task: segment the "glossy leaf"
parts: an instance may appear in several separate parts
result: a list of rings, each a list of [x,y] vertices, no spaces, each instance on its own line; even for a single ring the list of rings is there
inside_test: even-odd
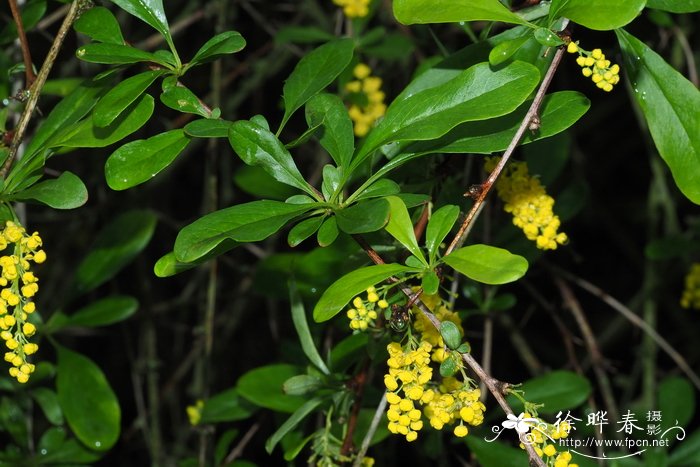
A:
[[[424,293],[428,295],[433,295],[438,293],[440,283],[440,279],[434,271],[430,270],[425,273],[421,279],[421,287]],[[412,256],[409,258],[416,258]]]
[[[332,244],[337,238],[339,234],[339,230],[336,218],[332,216],[324,219],[324,220],[317,232],[317,241],[320,247],[326,247]]]
[[[322,173],[322,194],[325,200],[330,200],[333,198],[333,194],[340,188],[342,181],[342,170],[330,164],[326,164],[323,168]]]
[[[207,138],[227,138],[232,121],[217,119],[198,119],[187,124],[184,128],[185,134],[186,134],[192,137]]]
[[[305,374],[294,376],[283,383],[283,391],[285,394],[302,396],[315,392],[323,386],[323,383],[319,377]]]
[[[431,262],[436,258],[441,244],[445,238],[451,231],[459,215],[460,211],[459,207],[454,205],[447,205],[442,207],[433,213],[430,218],[427,225],[425,242]]]
[[[291,413],[297,410],[306,400],[301,397],[284,394],[282,388],[285,381],[301,372],[294,365],[282,364],[275,364],[256,368],[242,375],[238,381],[236,387],[239,395],[243,397],[253,404],[265,408],[279,412]]]
[[[318,322],[328,321],[344,308],[354,297],[363,292],[369,287],[377,284],[396,274],[403,272],[411,271],[413,269],[397,264],[383,264],[361,268],[353,271],[334,282],[323,294],[315,306],[313,313],[314,320]]]
[[[275,179],[286,184],[301,189],[314,197],[314,192],[300,173],[291,155],[277,137],[268,130],[249,121],[236,121],[231,126],[229,133],[229,141],[234,150],[247,165],[259,165]]]
[[[316,216],[301,221],[290,230],[288,236],[288,243],[292,248],[297,246],[312,235],[317,232],[323,222],[324,218],[321,216]]]
[[[154,99],[149,95],[142,95],[107,126],[100,127],[95,124],[93,119],[87,118],[67,129],[65,133],[58,136],[56,140],[52,140],[49,144],[56,147],[85,148],[90,147],[95,148],[108,146],[122,140],[139,129],[150,119],[154,109]]]
[[[566,43],[562,39],[548,28],[539,27],[535,30],[534,35],[535,39],[541,44],[548,47],[557,47]]]
[[[349,207],[336,211],[336,217],[340,230],[350,234],[358,234],[372,232],[379,230],[387,224],[390,218],[390,206],[386,199],[382,198],[376,198],[366,201],[359,202]]]
[[[190,141],[181,128],[165,132],[144,140],[137,140],[126,144],[122,146],[109,156],[105,165],[105,175],[108,185],[115,190],[124,190],[148,181],[173,162],[176,157],[186,148]]]
[[[540,413],[553,414],[574,408],[585,402],[591,392],[591,385],[586,378],[570,371],[554,371],[527,381],[520,388],[527,396],[528,400],[537,401],[545,406],[539,409]],[[516,413],[523,409],[522,404],[514,396],[509,396],[508,400]]]
[[[307,101],[305,111],[307,124],[311,127],[322,125],[323,131],[320,137],[320,143],[328,151],[338,167],[348,167],[351,158],[354,150],[354,141],[353,126],[346,107],[338,96],[327,94],[318,94]]]
[[[451,23],[466,21],[496,21],[519,24],[526,24],[527,22],[504,6],[497,0],[473,0],[465,1],[443,0],[394,0],[393,5],[394,14],[398,21],[404,24]]]
[[[229,54],[237,52],[241,50],[245,47],[246,43],[245,39],[237,31],[226,31],[216,35],[207,41],[199,50],[191,60],[191,64],[200,64],[208,62]]]
[[[440,137],[459,124],[467,121],[484,120],[511,112],[521,104],[535,88],[540,78],[539,71],[532,65],[517,61],[495,71],[491,69],[488,63],[481,63],[469,68],[450,81],[416,93],[391,105],[382,121],[368,135],[353,161],[353,168],[358,166],[373,151],[383,145],[393,141],[418,140],[430,140]]]
[[[158,31],[166,38],[170,38],[170,34],[168,22],[164,10],[162,0],[113,0],[111,1],[129,13],[145,22]]]
[[[71,172],[65,171],[57,178],[44,180],[22,191],[13,194],[10,198],[16,200],[32,200],[57,209],[73,209],[81,206],[87,202],[88,194],[86,187],[80,178]]]
[[[56,383],[58,399],[67,422],[75,436],[85,445],[96,451],[106,451],[114,445],[119,437],[121,413],[117,399],[105,376],[99,367],[86,357],[63,347],[57,346],[58,359]]]
[[[552,0],[549,16],[550,24],[562,17],[567,18],[590,29],[599,30],[609,30],[622,27],[632,21],[641,11],[645,7],[646,0],[574,0]]]
[[[443,257],[442,261],[461,273],[473,280],[487,284],[502,284],[512,282],[522,277],[528,269],[528,261],[521,256],[513,254],[504,249],[482,244],[475,244],[458,249]]]
[[[354,50],[354,45],[351,39],[345,38],[326,43],[304,56],[299,62],[284,84],[283,91],[283,98],[285,106],[285,112],[280,128],[284,126],[293,113],[303,105],[313,96],[324,89],[345,69],[352,59]]]
[[[76,56],[83,61],[94,63],[118,65],[123,64],[129,64],[141,62],[148,62],[163,63],[156,55],[127,45],[104,43],[90,43],[79,48],[76,52]]]
[[[669,377],[660,382],[658,389],[658,407],[667,423],[672,424],[676,422],[681,426],[687,426],[692,419],[695,413],[696,405],[695,390],[687,379],[679,377]]]
[[[379,179],[361,191],[359,193],[355,198],[356,200],[369,199],[379,197],[384,197],[400,193],[401,187],[395,182],[389,179]]]
[[[34,400],[36,400],[47,420],[54,425],[64,425],[64,420],[63,413],[60,406],[57,395],[53,390],[43,387],[38,387],[31,390],[30,394]]]
[[[646,5],[649,8],[657,9],[675,13],[688,13],[700,11],[700,0],[647,0]]]
[[[231,388],[212,396],[204,402],[204,406],[201,411],[201,424],[219,423],[224,422],[242,420],[247,418],[253,414],[253,408],[240,397],[236,388]]]
[[[458,348],[461,342],[461,334],[457,326],[451,321],[443,321],[440,325],[440,334],[444,341],[446,346],[450,349],[454,350]]]
[[[176,85],[166,89],[160,94],[160,101],[168,107],[180,112],[196,114],[201,116],[207,118],[211,115],[209,110],[207,108],[191,90],[181,85]]]
[[[410,252],[416,257],[420,259],[423,264],[428,265],[425,259],[416,239],[412,222],[405,204],[403,200],[395,196],[391,196],[386,198],[390,206],[391,215],[388,223],[385,228],[387,232],[397,240]]]
[[[234,181],[237,187],[243,191],[259,199],[285,200],[299,191],[294,188],[289,186],[276,180],[260,166],[251,166],[243,165],[234,173]]]
[[[99,6],[94,6],[83,13],[73,25],[76,31],[88,36],[95,41],[116,44],[124,44],[124,39],[118,22],[109,9]]]
[[[156,79],[165,73],[161,70],[143,72],[128,78],[122,81],[105,94],[96,104],[93,113],[92,119],[96,126],[101,127],[105,127],[111,123],[126,109],[143,94],[146,90]]]
[[[408,145],[400,151],[409,154],[413,153],[415,158],[419,155],[437,152],[450,153],[466,153],[489,154],[502,151],[506,149],[531,104],[531,100],[528,100],[512,113],[498,118],[482,121],[462,123],[444,136],[433,141],[419,142]],[[583,116],[590,107],[590,102],[584,95],[574,91],[561,91],[546,96],[540,109],[540,128],[535,132],[527,131],[520,144],[526,144],[552,136],[566,130]]]
[[[457,372],[459,368],[457,361],[455,359],[454,355],[450,353],[440,364],[439,368],[439,372],[441,376],[446,378],[454,376]]]
[[[528,35],[523,37],[520,37],[500,43],[493,48],[489,54],[489,63],[494,66],[499,65],[510,58],[531,39]]]
[[[227,208],[206,215],[200,218],[180,231],[175,242],[174,251],[176,258],[183,262],[192,262],[202,257],[224,242],[228,241],[228,249],[232,248],[240,242],[252,242],[262,240],[276,232],[290,220],[310,209],[314,205],[297,205],[268,200],[260,200]]]
[[[134,210],[119,215],[102,229],[97,236],[89,252],[78,267],[75,278],[75,287],[78,292],[86,292],[95,288],[112,278],[125,266],[144,249],[152,237],[156,223],[155,215],[149,211],[141,210]]]
[[[293,322],[303,351],[306,356],[313,365],[324,374],[329,375],[330,371],[321,357],[312,338],[306,317],[306,312],[302,301],[294,281],[289,282],[291,311]]]
[[[67,326],[96,327],[110,325],[127,319],[137,311],[139,305],[137,300],[130,296],[111,296],[106,298],[95,301],[77,311],[69,316],[67,322]]]
[[[318,398],[314,398],[307,401],[292,414],[283,424],[266,442],[265,449],[268,454],[271,454],[275,447],[284,436],[292,430],[305,418],[319,406],[324,401]]]
[[[696,204],[700,204],[700,124],[700,91],[645,44],[623,30],[618,30],[616,33],[623,52],[627,74],[634,92],[634,96],[642,111],[659,154],[669,166],[675,182],[682,193]]]

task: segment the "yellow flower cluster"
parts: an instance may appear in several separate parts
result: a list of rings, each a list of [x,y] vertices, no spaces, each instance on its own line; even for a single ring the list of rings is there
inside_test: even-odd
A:
[[[369,131],[374,123],[386,113],[386,106],[384,103],[385,94],[381,89],[382,81],[379,77],[371,76],[371,69],[366,64],[360,63],[353,70],[353,76],[357,79],[347,83],[345,89],[349,94],[349,98],[352,103],[349,109],[349,115],[354,124],[354,132],[356,136],[361,137],[365,136]]]
[[[458,421],[459,423],[453,430],[454,436],[463,437],[469,433],[466,425],[479,426],[483,421],[484,404],[479,400],[481,395],[480,390],[471,386],[452,377],[443,378],[442,384],[438,387],[438,391],[432,391],[432,397],[428,396],[429,401],[423,411],[433,428],[440,430],[446,425],[451,425]]]
[[[534,428],[526,435],[528,442],[532,444],[535,451],[540,457],[546,457],[546,465],[554,467],[578,467],[578,464],[570,464],[572,457],[569,451],[558,452],[556,448],[556,441],[560,439],[567,438],[572,428],[570,424],[566,421],[562,421],[555,424],[548,424],[539,418],[537,423],[531,422],[527,423]],[[531,414],[525,413],[523,418],[531,418]],[[524,444],[520,443],[521,450],[525,448]]]
[[[357,331],[364,331],[373,326],[378,316],[377,309],[385,309],[389,307],[388,302],[384,299],[380,299],[375,288],[371,287],[366,290],[367,296],[367,302],[363,301],[359,296],[354,298],[353,303],[354,308],[350,308],[345,315],[350,319],[350,328]]]
[[[333,3],[342,8],[345,15],[349,18],[359,18],[367,16],[369,9],[369,0],[333,0]]]
[[[40,249],[42,241],[37,232],[28,235],[23,227],[11,221],[7,221],[0,235],[0,252],[7,253],[0,257],[0,266],[2,270],[0,278],[0,335],[9,351],[5,353],[4,360],[12,364],[8,373],[20,383],[26,383],[36,367],[27,361],[27,357],[37,352],[38,344],[28,342],[28,338],[36,332],[36,326],[28,321],[29,315],[35,311],[35,304],[31,299],[38,291],[38,280],[30,269],[30,261],[39,264],[46,260],[46,253]]]
[[[433,345],[433,350],[431,359],[436,362],[441,363],[447,358],[448,354],[445,350],[445,345],[442,337],[440,333],[433,325],[424,314],[420,312],[417,308],[414,308],[413,313],[415,317],[414,326],[416,331],[421,332],[421,339]],[[448,308],[437,294],[433,295],[422,294],[420,298],[423,303],[430,309],[441,322],[446,321],[451,321],[456,325],[462,337],[464,333],[459,315]]]
[[[607,60],[601,49],[595,49],[591,52],[581,49],[576,42],[570,42],[567,47],[568,53],[578,53],[577,64],[582,67],[582,74],[586,77],[590,77],[597,87],[607,92],[611,91],[614,85],[618,83],[620,79],[619,75],[620,67],[616,64],[611,64],[610,60]]]
[[[545,250],[555,249],[560,245],[566,243],[568,239],[566,234],[558,231],[560,224],[559,217],[553,214],[554,199],[547,194],[539,179],[530,175],[527,166],[524,162],[511,162],[504,169],[496,183],[496,188],[498,195],[505,203],[504,210],[512,214],[514,225],[522,229],[528,239],[536,242],[537,248]],[[499,160],[498,156],[486,158],[485,169],[490,172],[494,169]]]
[[[683,308],[687,308],[700,309],[700,263],[694,263],[685,278],[685,286],[680,303]]]
[[[192,426],[196,426],[200,423],[202,414],[202,410],[204,406],[204,401],[200,399],[196,401],[195,405],[187,406],[186,411],[189,421]]]

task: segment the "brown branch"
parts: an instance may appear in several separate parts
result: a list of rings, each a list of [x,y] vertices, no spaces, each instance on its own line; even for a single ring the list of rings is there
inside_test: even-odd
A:
[[[22,18],[16,0],[8,0],[8,1],[17,30],[19,40],[25,67],[25,77],[26,75],[25,89],[29,89],[32,85],[36,77],[33,70],[32,60],[28,42],[24,28]]]
[[[42,89],[46,81],[59,52],[63,42],[69,31],[73,23],[79,16],[82,10],[82,4],[84,0],[74,0],[53,42],[45,60],[38,74],[29,91],[29,96],[24,110],[15,129],[14,137],[10,146],[9,153],[5,162],[0,171],[0,178],[4,179],[7,175],[13,163],[38,101]]]
[[[464,243],[469,226],[474,222],[486,197],[514,151],[518,146],[526,131],[536,122],[538,122],[538,113],[547,90],[549,86],[565,52],[565,48],[559,47],[544,77],[529,109],[503,155],[497,165],[484,182],[475,190],[470,190],[465,196],[471,195],[476,199],[472,207],[445,253],[446,256],[459,247]]]

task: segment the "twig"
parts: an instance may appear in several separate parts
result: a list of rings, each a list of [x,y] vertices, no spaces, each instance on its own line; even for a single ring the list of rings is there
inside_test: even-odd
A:
[[[601,300],[619,313],[629,321],[651,337],[658,345],[677,365],[686,375],[698,390],[700,390],[700,377],[695,373],[681,354],[677,351],[660,335],[651,327],[632,311],[627,307],[616,299],[608,294],[598,287],[585,280],[557,267],[553,267],[558,273],[581,288],[587,291]]]
[[[379,425],[387,405],[386,395],[387,391],[385,390],[383,395],[372,419],[367,432],[361,444],[360,450],[358,452],[352,467],[360,467],[368,449],[372,439]]]
[[[224,466],[229,464],[233,462],[236,458],[240,457],[244,450],[247,445],[253,437],[260,427],[259,423],[256,423],[250,427],[241,440],[235,447],[227,456],[224,460],[221,465]]]
[[[24,110],[15,129],[15,134],[9,149],[9,153],[5,162],[0,171],[0,178],[4,179],[7,175],[13,163],[37,103],[42,89],[47,79],[51,69],[56,59],[63,42],[73,23],[80,16],[82,0],[74,0],[53,42],[45,60],[40,70],[29,91],[29,96]]]
[[[25,67],[25,74],[26,78],[25,87],[27,89],[31,87],[36,77],[33,70],[32,60],[28,42],[24,28],[22,18],[16,0],[8,0],[8,1],[17,30],[19,40]]]
[[[564,47],[559,47],[556,52],[529,109],[509,145],[497,165],[482,184],[474,195],[475,200],[472,207],[445,253],[446,256],[464,243],[469,226],[474,222],[481,207],[490,190],[511,156],[523,137],[526,131],[534,122],[537,116],[546,92],[551,82],[565,51]]]

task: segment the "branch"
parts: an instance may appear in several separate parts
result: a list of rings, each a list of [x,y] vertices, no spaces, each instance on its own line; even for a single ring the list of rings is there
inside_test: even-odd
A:
[[[25,75],[26,77],[25,88],[30,88],[36,78],[33,69],[31,55],[28,42],[24,28],[22,18],[16,0],[8,0],[8,1],[17,30],[19,40],[25,67]]]
[[[29,96],[26,105],[15,130],[14,137],[10,146],[8,157],[0,170],[0,178],[4,179],[7,175],[13,163],[20,145],[37,104],[42,89],[46,81],[64,40],[70,29],[73,23],[79,16],[83,9],[84,0],[74,0],[71,4],[70,8],[53,42],[45,60],[35,80],[29,89]]]
[[[471,188],[466,196],[472,195],[475,199],[474,204],[463,222],[458,232],[445,252],[445,256],[461,246],[465,240],[470,226],[475,220],[486,197],[514,151],[519,144],[527,129],[532,128],[537,129],[539,125],[538,113],[548,88],[565,52],[564,47],[558,48],[528,111],[522,121],[512,140],[497,165],[485,181],[473,190]]]

